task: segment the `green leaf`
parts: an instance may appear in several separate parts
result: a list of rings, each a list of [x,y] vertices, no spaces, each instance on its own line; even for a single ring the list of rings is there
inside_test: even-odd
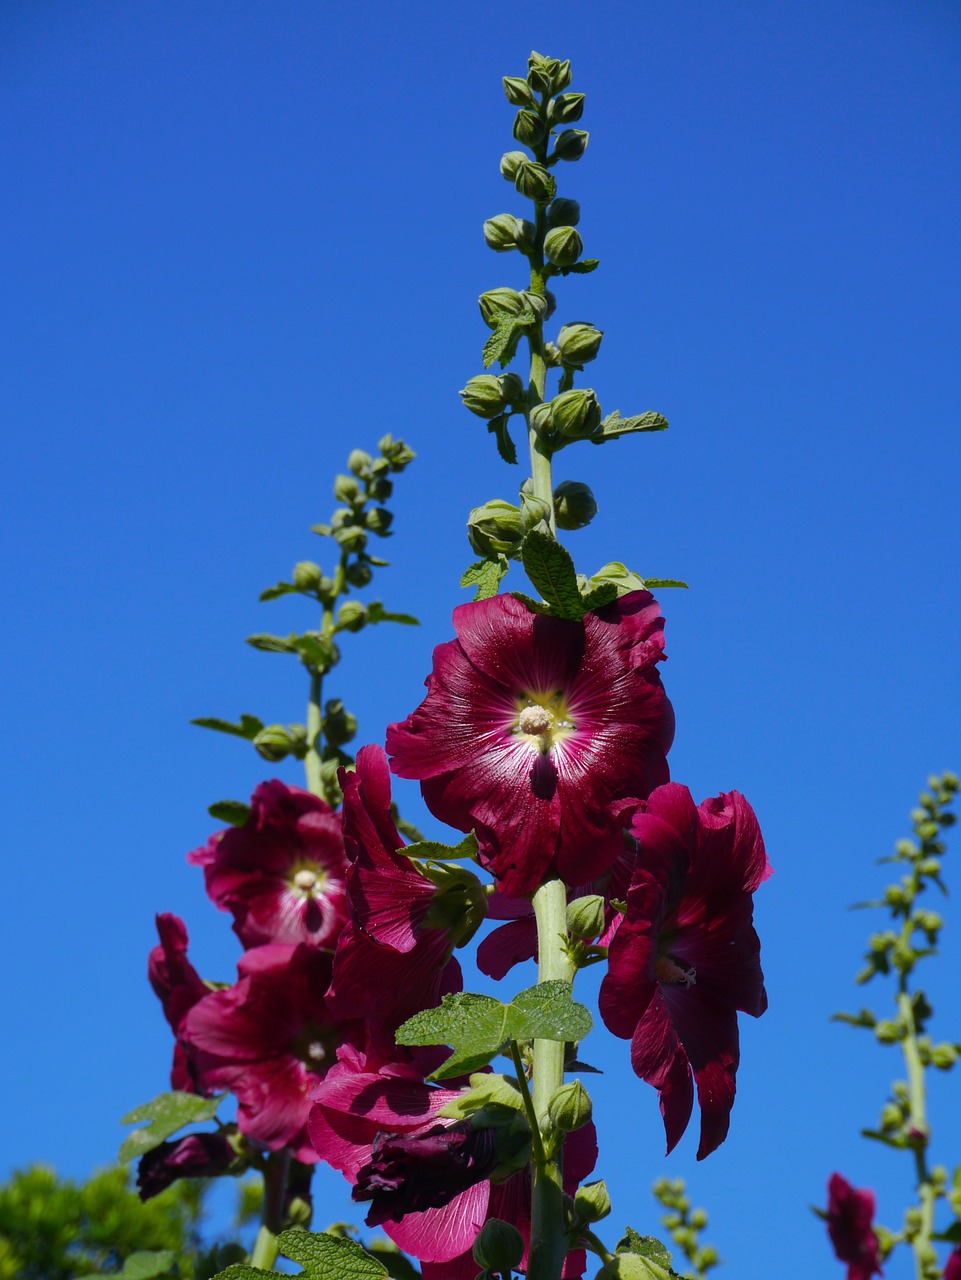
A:
[[[618,1274],[628,1280],[658,1280],[680,1280],[678,1273],[673,1270],[671,1254],[661,1242],[652,1236],[642,1236],[628,1226],[625,1236],[617,1245],[617,1255],[626,1259],[637,1260],[636,1268],[630,1263],[619,1270]]]
[[[585,274],[593,272],[599,265],[599,260],[593,259],[585,259],[565,268],[560,268],[560,274],[565,276],[569,274]]]
[[[646,578],[645,584],[648,589],[659,589],[674,588],[689,589],[688,584],[682,580],[653,578]]]
[[[521,556],[524,567],[531,581],[556,616],[577,620],[583,617],[585,609],[578,586],[576,571],[570,554],[551,536],[535,528],[528,532],[522,545]]]
[[[416,1014],[401,1026],[396,1034],[397,1043],[409,1045],[450,1045],[453,1054],[431,1075],[434,1080],[475,1072],[486,1065],[513,1040],[538,1038],[562,1041],[579,1041],[591,1030],[592,1022],[589,1010],[571,999],[571,983],[551,980],[521,992],[508,1006],[490,996],[462,993],[445,995],[439,1007]]]
[[[498,594],[500,582],[509,570],[509,564],[505,556],[500,555],[496,558],[485,558],[472,563],[461,576],[460,583],[462,587],[476,585],[475,600],[483,600]]]
[[[245,1263],[231,1265],[211,1279],[214,1280],[291,1280],[291,1276],[273,1271],[265,1271]],[[293,1280],[298,1280],[305,1274],[301,1271]]]
[[[282,637],[266,633],[257,633],[246,638],[246,642],[254,648],[266,652],[272,652],[289,654],[297,651],[294,643],[297,637],[293,636]]]
[[[275,585],[264,590],[260,593],[259,600],[262,602],[270,601],[281,597],[287,594],[294,593],[298,590],[293,584],[282,581]]]
[[[195,725],[250,740],[251,740],[263,729],[264,723],[257,717],[242,713],[239,723],[233,723],[223,719],[210,717],[195,718],[189,722]]]
[[[533,311],[528,309],[516,316],[503,316],[485,344],[483,351],[483,367],[488,368],[498,360],[502,368],[506,367],[514,356],[519,341],[525,330],[536,323],[536,317]]]
[[[618,596],[618,590],[616,584],[612,582],[602,582],[582,595],[582,602],[586,610],[594,610],[613,602]]]
[[[515,599],[517,599],[533,612],[542,615],[550,614],[550,608],[541,601],[536,600],[522,592],[515,591],[510,593]]]
[[[224,1095],[209,1099],[182,1092],[162,1093],[149,1102],[133,1109],[121,1119],[121,1124],[134,1124],[145,1120],[150,1122],[143,1128],[135,1131],[126,1137],[120,1148],[118,1159],[124,1163],[147,1152],[187,1125],[203,1122],[213,1118]]]
[[[590,437],[592,443],[600,444],[609,439],[615,439],[631,433],[659,431],[667,429],[670,423],[660,414],[651,411],[623,419],[617,410],[605,417],[598,429]]]
[[[388,1273],[384,1265],[369,1254],[356,1241],[323,1233],[313,1233],[301,1230],[286,1230],[279,1235],[278,1244],[283,1255],[302,1266],[309,1280],[382,1280]]]
[[[249,818],[251,811],[250,806],[246,803],[234,800],[222,800],[208,806],[208,812],[212,818],[225,822],[234,827],[241,827],[245,825]]]
[[[370,624],[384,621],[407,625],[420,625],[418,619],[409,614],[390,612],[386,611],[380,601],[373,601],[367,607],[367,620]]]
[[[495,435],[498,452],[503,460],[511,465],[517,465],[517,458],[516,447],[508,429],[508,415],[499,415],[488,422],[487,430]]]
[[[175,1270],[175,1254],[168,1250],[160,1251],[138,1251],[128,1255],[120,1272],[98,1273],[88,1277],[88,1280],[157,1280],[157,1278],[170,1276]]]
[[[398,850],[402,855],[425,860],[453,860],[468,859],[477,860],[478,843],[473,830],[456,845],[448,845],[434,841],[421,839]]]
[[[319,523],[310,526],[310,531],[320,536],[329,536],[332,532],[332,526],[328,524]]]
[[[874,1028],[877,1022],[875,1014],[866,1008],[864,1008],[856,1015],[840,1012],[832,1015],[830,1020],[857,1027]]]

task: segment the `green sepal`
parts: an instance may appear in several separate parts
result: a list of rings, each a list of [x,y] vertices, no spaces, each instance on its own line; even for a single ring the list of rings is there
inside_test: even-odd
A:
[[[257,717],[247,714],[242,714],[238,723],[234,723],[226,720],[214,717],[204,717],[192,719],[191,724],[246,739],[251,741],[264,727],[264,723]]]
[[[316,632],[290,636],[290,651],[298,654],[304,664],[309,668],[325,672],[337,663],[340,655],[336,645],[330,637]]]
[[[149,1102],[135,1108],[122,1117],[120,1124],[134,1124],[148,1120],[147,1125],[127,1135],[120,1147],[118,1161],[125,1163],[153,1149],[187,1125],[204,1122],[214,1117],[224,1094],[209,1099],[182,1092],[168,1092],[159,1095]]]
[[[607,1280],[615,1277],[619,1280],[681,1280],[673,1268],[671,1254],[659,1240],[650,1236],[642,1236],[629,1227],[625,1236],[618,1244],[615,1258],[604,1266],[598,1274],[598,1280]]]
[[[659,431],[667,429],[669,425],[668,420],[662,415],[652,411],[626,418],[622,418],[619,412],[615,410],[604,419],[598,429],[590,437],[592,443],[600,444],[610,439],[615,439],[630,433]]]
[[[558,273],[564,276],[571,274],[587,274],[593,272],[600,264],[598,259],[586,259],[575,263],[567,267],[556,269]]]
[[[511,465],[517,465],[517,458],[516,447],[509,431],[508,423],[509,415],[503,414],[490,419],[487,425],[487,430],[494,435],[499,455],[506,462]]]
[[[456,845],[447,845],[437,841],[421,840],[405,846],[397,851],[403,855],[423,860],[454,861],[465,859],[477,860],[478,844],[475,833],[472,831]]]
[[[396,1033],[397,1043],[408,1045],[450,1045],[453,1054],[429,1078],[439,1080],[474,1072],[486,1065],[513,1040],[537,1038],[572,1042],[582,1040],[591,1030],[592,1018],[586,1007],[572,1000],[570,982],[548,981],[523,991],[508,1006],[490,996],[467,993],[446,994],[439,1007],[416,1014],[401,1026]]]
[[[246,642],[258,651],[290,654],[297,652],[295,641],[297,637],[293,635],[283,637],[266,633],[257,633],[246,638]]]
[[[251,809],[249,805],[243,802],[234,800],[222,800],[208,806],[208,814],[216,820],[225,822],[234,827],[243,827],[250,817]]]
[[[520,339],[528,328],[535,324],[537,318],[532,310],[526,309],[518,315],[503,316],[484,345],[482,356],[483,367],[487,369],[497,362],[505,369],[513,358]]]
[[[500,555],[496,558],[484,558],[472,563],[463,573],[460,580],[461,587],[476,586],[474,600],[483,600],[498,594],[500,582],[509,570],[509,562],[505,556]]]
[[[523,1111],[524,1101],[515,1080],[502,1074],[482,1072],[470,1075],[470,1089],[461,1092],[436,1113],[439,1118],[464,1119],[485,1107],[492,1105]]]
[[[137,1251],[128,1255],[124,1262],[123,1268],[118,1272],[86,1274],[88,1280],[158,1280],[162,1277],[180,1276],[176,1264],[176,1255],[170,1250],[159,1251]]]
[[[390,612],[385,609],[380,601],[373,601],[367,607],[367,623],[390,622],[406,625],[420,625],[419,620],[411,615],[403,613]]]
[[[570,554],[551,536],[534,528],[527,534],[522,545],[521,557],[526,573],[554,616],[580,621],[586,610],[578,585],[576,570]]]
[[[271,587],[267,588],[260,593],[259,598],[260,602],[267,602],[281,597],[285,595],[298,592],[298,588],[292,583],[281,581]]]

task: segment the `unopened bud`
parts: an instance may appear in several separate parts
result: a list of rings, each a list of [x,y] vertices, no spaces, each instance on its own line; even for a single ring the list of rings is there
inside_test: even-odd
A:
[[[561,268],[573,265],[579,258],[583,250],[583,241],[575,228],[562,226],[553,229],[546,234],[544,245],[545,255],[552,264]]]
[[[503,177],[509,181],[514,181],[517,173],[521,165],[528,162],[528,158],[523,151],[511,151],[504,154],[500,162],[500,171]]]
[[[334,495],[338,502],[353,503],[359,495],[359,488],[358,481],[352,476],[338,475],[335,480],[334,487]]]
[[[544,402],[531,409],[529,416],[530,425],[536,432],[543,433],[549,431],[553,428],[553,402]]]
[[[472,548],[481,556],[514,555],[518,551],[525,532],[520,509],[503,500],[493,500],[470,512],[467,524],[468,536]]]
[[[559,1087],[548,1102],[548,1116],[552,1125],[564,1132],[573,1132],[589,1122],[592,1115],[592,1104],[589,1096],[579,1080],[574,1080]]]
[[[567,908],[567,931],[575,938],[589,940],[597,938],[603,932],[605,920],[605,906],[603,897],[599,895],[586,895],[571,902]]]
[[[514,181],[515,187],[520,194],[537,203],[545,203],[551,199],[554,193],[555,183],[551,174],[541,165],[525,159],[523,164],[518,167],[514,175]]]
[[[523,291],[522,296],[527,307],[533,311],[538,320],[542,322],[550,318],[556,308],[556,297],[551,291],[546,290],[542,293],[535,293],[531,291]]]
[[[345,550],[349,552],[363,551],[367,542],[367,534],[360,525],[346,525],[334,531],[334,540]]]
[[[554,490],[555,519],[558,528],[569,531],[585,528],[597,513],[597,504],[590,487],[581,482],[571,481],[562,481]]]
[[[502,394],[506,404],[515,404],[524,400],[526,395],[526,389],[520,376],[512,371],[500,377]]]
[[[589,137],[589,132],[576,129],[566,129],[556,138],[553,154],[559,159],[567,161],[575,161],[580,159],[586,149]]]
[[[561,124],[568,125],[575,123],[581,118],[583,112],[585,97],[584,93],[571,93],[569,94],[561,94],[550,102],[548,113],[548,120],[551,125]]]
[[[523,1256],[525,1248],[524,1239],[516,1227],[502,1220],[491,1218],[484,1225],[473,1246],[473,1257],[477,1264],[493,1271],[509,1273],[518,1267]]]
[[[538,115],[534,111],[522,110],[517,113],[513,126],[513,137],[523,145],[533,149],[537,148],[543,141],[545,134],[545,127]]]
[[[521,493],[521,509],[524,528],[528,531],[543,522],[550,522],[551,507],[548,502],[529,493]]]
[[[536,100],[532,91],[526,80],[515,77],[503,77],[503,85],[506,97],[511,105],[521,107],[536,106]]]
[[[889,1020],[882,1020],[877,1023],[874,1029],[875,1035],[879,1042],[887,1044],[897,1042],[901,1037],[901,1030],[896,1022]]]
[[[376,501],[380,502],[385,501],[391,497],[393,490],[393,482],[383,476],[375,476],[370,479],[367,484],[367,489],[369,497]]]
[[[958,1050],[952,1043],[943,1042],[933,1046],[931,1053],[931,1060],[936,1069],[947,1070],[954,1066],[958,1058]]]
[[[357,733],[357,722],[356,717],[346,710],[342,701],[337,699],[328,701],[325,705],[323,723],[324,736],[331,745],[337,747],[342,746],[351,741]]]
[[[347,464],[350,471],[356,476],[363,477],[370,467],[372,461],[370,455],[364,451],[358,449],[352,451],[348,457]]]
[[[527,253],[533,246],[535,235],[535,226],[527,220],[517,218],[509,214],[501,214],[485,221],[483,231],[486,244],[496,252],[506,252],[517,249]]]
[[[293,569],[292,574],[293,584],[301,591],[314,591],[319,588],[323,577],[321,567],[313,562],[303,561],[296,564]]]
[[[495,375],[483,374],[470,379],[463,390],[459,392],[465,407],[480,418],[489,419],[499,415],[505,407],[506,402],[501,378]]]
[[[383,457],[388,463],[390,470],[396,472],[402,471],[416,456],[415,452],[411,449],[401,440],[395,441],[392,436],[388,434],[379,441],[378,447]],[[372,469],[376,471],[377,463],[375,462]]]
[[[366,607],[358,601],[349,600],[342,603],[338,611],[336,621],[338,629],[356,632],[362,629],[366,624]]]
[[[483,293],[478,300],[482,317],[490,329],[495,329],[502,318],[520,315],[526,309],[524,300],[518,291],[505,287],[501,287]]]
[[[551,94],[557,94],[568,87],[571,82],[571,66],[569,60],[558,61],[554,60],[551,66]]]
[[[583,322],[575,322],[563,326],[559,332],[556,345],[562,361],[566,364],[578,367],[596,358],[603,338],[603,333],[590,324]]]
[[[253,745],[260,756],[269,762],[276,763],[286,758],[293,749],[293,744],[286,728],[278,723],[264,727],[253,739]]]
[[[566,437],[575,439],[587,437],[593,433],[600,424],[602,415],[600,406],[593,391],[589,389],[572,389],[557,396],[552,402],[552,427]]]
[[[619,1253],[604,1265],[596,1275],[596,1280],[654,1280],[654,1277],[662,1277],[666,1280],[670,1272],[652,1261],[633,1253]]]
[[[547,223],[550,228],[566,225],[571,226],[578,225],[580,217],[580,206],[576,200],[565,198],[556,198],[551,203],[547,212]]]
[[[348,583],[353,586],[359,588],[365,586],[371,581],[372,575],[372,569],[365,561],[359,561],[347,566],[345,574]]]
[[[380,537],[387,536],[393,519],[393,514],[382,507],[376,507],[367,511],[364,517],[365,527],[371,532]]]
[[[602,1179],[580,1187],[574,1195],[574,1211],[581,1222],[588,1224],[597,1222],[610,1214],[612,1206],[606,1184]]]

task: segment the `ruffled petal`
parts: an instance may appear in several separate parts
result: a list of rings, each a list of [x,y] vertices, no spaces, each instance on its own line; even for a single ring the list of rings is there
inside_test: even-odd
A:
[[[495,929],[478,944],[475,958],[478,969],[487,976],[499,981],[517,964],[537,957],[537,934],[536,921],[532,918],[514,920]]]
[[[663,995],[659,991],[651,1001],[634,1034],[631,1051],[632,1066],[639,1076],[658,1090],[661,1114],[664,1122],[667,1143],[666,1154],[671,1152],[685,1131],[693,1110],[694,1091],[688,1057],[674,1030]]]
[[[383,1223],[381,1229],[403,1250],[426,1262],[447,1262],[470,1249],[486,1218],[491,1185],[485,1180],[466,1189],[442,1208],[432,1208],[407,1214],[401,1223],[389,1221]]]

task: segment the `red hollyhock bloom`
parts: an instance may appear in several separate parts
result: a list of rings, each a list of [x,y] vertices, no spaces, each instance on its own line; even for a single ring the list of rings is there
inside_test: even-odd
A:
[[[693,1107],[692,1069],[701,1111],[699,1160],[715,1149],[727,1136],[739,1055],[737,1010],[759,1017],[767,1007],[757,937],[752,924],[752,893],[771,872],[756,819],[747,801],[735,791],[695,806],[687,788],[673,783],[656,789],[635,815],[631,830],[639,849],[626,899],[626,912],[610,941],[609,968],[601,987],[599,1005],[604,1022],[614,1034],[632,1039],[631,1061],[637,1075],[658,1089],[669,1153],[686,1129]]]
[[[961,1245],[951,1253],[947,1261],[943,1274],[943,1280],[961,1280]]]
[[[212,1177],[224,1173],[237,1156],[227,1139],[220,1132],[191,1134],[172,1142],[165,1142],[145,1153],[138,1164],[137,1183],[139,1198],[144,1201],[160,1193],[180,1178]]]
[[[456,829],[477,831],[482,859],[507,895],[530,895],[553,872],[575,886],[604,873],[622,848],[621,828],[611,815],[611,801],[624,796],[644,796],[669,778],[666,755],[673,737],[673,713],[655,666],[665,656],[659,607],[648,592],[634,592],[577,622],[534,614],[514,596],[502,595],[460,606],[454,612],[455,640],[436,647],[425,702],[402,724],[390,725],[386,741],[393,771],[402,777],[419,779],[430,812]]]
[[[230,1090],[238,1099],[237,1123],[242,1134],[272,1150],[288,1146],[296,1158],[307,1164],[318,1159],[306,1136],[309,1090],[317,1085],[335,1059],[337,1046],[347,1040],[363,1038],[364,1030],[361,1022],[338,1020],[330,1012],[323,998],[330,978],[331,955],[304,944],[295,947],[275,944],[247,950],[238,963],[239,981],[229,989],[209,993],[187,1013],[181,1032],[189,1045],[204,1053],[204,1080],[211,1088]]]
[[[165,1016],[176,1038],[171,1077],[171,1087],[177,1091],[209,1093],[201,1077],[198,1055],[185,1042],[181,1034],[183,1023],[190,1009],[211,992],[187,958],[188,934],[183,921],[172,913],[162,913],[155,917],[161,943],[151,950],[148,961],[148,978],[155,993],[161,1000]]]
[[[883,1274],[880,1264],[879,1244],[872,1225],[875,1209],[875,1196],[871,1190],[854,1188],[841,1174],[833,1173],[828,1184],[827,1231],[838,1260],[848,1264],[847,1280],[871,1280],[871,1276]]]
[[[229,828],[212,835],[205,846],[188,855],[188,862],[203,867],[207,892],[218,907],[234,914],[234,928],[245,948],[273,942],[306,943],[320,947],[332,947],[347,918],[344,879],[346,867],[339,817],[320,798],[274,779],[258,786],[251,799],[251,813],[243,827]]]

